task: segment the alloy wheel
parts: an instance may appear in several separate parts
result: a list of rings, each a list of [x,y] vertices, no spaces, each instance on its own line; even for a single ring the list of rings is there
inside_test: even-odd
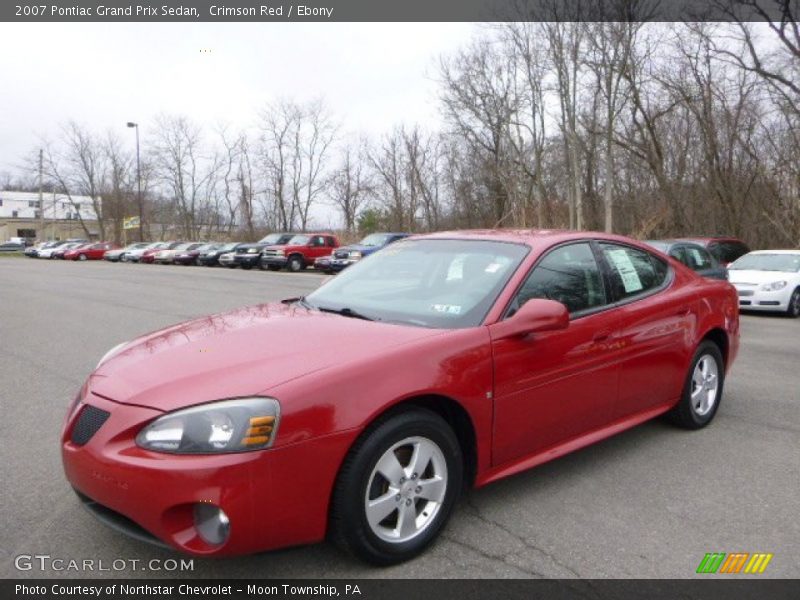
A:
[[[710,412],[716,402],[719,386],[719,374],[716,360],[711,355],[705,354],[697,362],[693,372],[691,386],[691,405],[694,412],[699,416],[704,416]]]
[[[364,508],[369,527],[376,536],[385,541],[393,543],[407,542],[424,532],[435,520],[445,498],[448,481],[447,465],[443,453],[436,443],[425,437],[415,436],[406,438],[392,445],[378,460],[370,476],[366,490]]]

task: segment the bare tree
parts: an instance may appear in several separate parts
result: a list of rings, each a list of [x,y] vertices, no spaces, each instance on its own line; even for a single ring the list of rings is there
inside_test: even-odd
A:
[[[350,233],[355,233],[358,215],[369,199],[369,195],[373,190],[373,184],[366,170],[366,151],[365,142],[361,141],[355,148],[351,145],[347,145],[342,151],[342,156],[340,164],[333,172],[328,181],[330,199],[342,215],[345,230]]]

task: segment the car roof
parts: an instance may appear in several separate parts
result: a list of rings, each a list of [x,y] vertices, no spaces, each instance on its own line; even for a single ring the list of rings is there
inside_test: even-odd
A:
[[[795,254],[800,254],[800,249],[780,249],[776,250],[763,250],[753,251],[748,254],[762,255],[767,254],[786,254],[790,255]]]
[[[677,238],[678,240],[685,241],[691,241],[703,244],[704,245],[716,241],[730,242],[734,242],[741,243],[747,245],[744,241],[738,238],[729,236],[696,236],[692,237],[687,237]]]
[[[478,230],[462,230],[438,232],[429,234],[415,235],[410,239],[446,239],[488,241],[523,244],[534,248],[541,247],[546,247],[565,242],[591,239],[630,244],[632,243],[647,247],[644,243],[625,236],[592,231],[582,231],[547,229],[482,229]]]

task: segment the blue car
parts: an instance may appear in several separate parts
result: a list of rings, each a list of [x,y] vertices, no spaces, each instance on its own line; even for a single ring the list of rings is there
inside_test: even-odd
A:
[[[315,269],[330,273],[338,272],[365,257],[396,241],[408,237],[410,233],[402,233],[390,232],[388,233],[374,233],[369,235],[356,244],[340,247],[334,250],[330,256],[318,258],[314,264]]]

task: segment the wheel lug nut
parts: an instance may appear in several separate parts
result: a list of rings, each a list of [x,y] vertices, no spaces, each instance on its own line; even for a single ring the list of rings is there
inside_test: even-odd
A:
[[[422,488],[421,486],[417,486],[415,489],[415,493],[419,494],[422,490]]]
[[[406,480],[406,478],[404,476],[399,479],[399,483],[403,484]]]
[[[401,495],[399,494],[397,494],[395,498],[398,503],[401,499]]]
[[[411,505],[412,501],[410,498],[406,500],[406,505],[409,506]]]
[[[418,474],[417,473],[413,473],[411,477],[412,480],[416,480],[418,478]]]

